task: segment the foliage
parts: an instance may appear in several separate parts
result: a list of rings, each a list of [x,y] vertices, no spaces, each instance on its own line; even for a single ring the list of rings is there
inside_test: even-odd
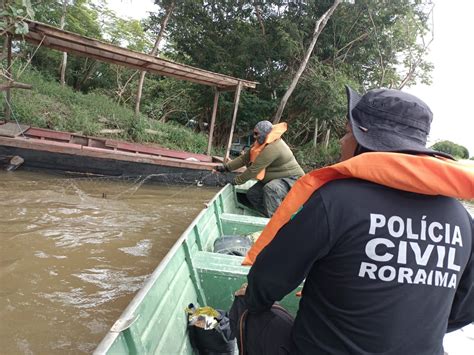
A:
[[[420,82],[429,83],[432,66],[424,57],[430,38],[430,19],[432,4],[430,0],[401,0],[393,1],[363,0],[342,2],[328,22],[318,41],[309,63],[288,103],[282,120],[289,123],[290,128],[286,136],[287,141],[302,152],[299,157],[308,156],[308,164],[319,164],[319,158],[313,155],[312,141],[317,127],[318,155],[330,160],[335,154],[321,151],[319,147],[329,131],[334,142],[343,131],[346,104],[344,85],[348,84],[360,91],[382,86],[395,88]],[[161,57],[212,71],[259,82],[256,90],[242,91],[235,136],[246,136],[257,121],[271,118],[301,61],[312,35],[316,21],[332,4],[332,0],[283,1],[277,0],[246,2],[241,1],[181,0],[176,3],[167,27]],[[146,75],[141,103],[143,117],[133,121],[126,110],[133,107],[139,74],[134,70],[70,55],[66,75],[68,86],[75,89],[70,95],[91,101],[90,106],[112,105],[123,110],[113,120],[106,114],[109,123],[98,125],[118,127],[128,132],[133,139],[149,141],[157,137],[146,133],[148,129],[158,129],[161,123],[170,121],[205,131],[211,117],[214,93],[213,88],[153,75]],[[172,0],[155,0],[159,10],[141,22],[121,18],[108,9],[105,0],[68,0],[66,30],[140,51],[148,52]],[[16,56],[25,60],[32,57],[32,65],[44,76],[56,81],[59,76],[60,52],[17,43]],[[225,146],[230,129],[234,97],[232,91],[220,94],[213,144],[219,147]],[[62,3],[57,0],[32,0],[36,19],[59,27]],[[35,103],[41,107],[42,99],[51,112],[41,116],[42,124],[62,125],[60,116],[71,114],[72,107],[65,108],[47,96]],[[93,108],[81,106],[80,112],[72,113],[78,120],[83,119],[91,132],[96,131],[97,115]],[[24,101],[19,109],[25,118],[35,112],[31,103]],[[185,139],[169,132],[165,139],[169,141]],[[78,122],[73,127],[86,130]],[[26,93],[15,93],[20,97]]]
[[[315,148],[309,143],[299,147],[294,147],[295,155],[296,158],[306,173],[307,172],[328,165],[334,164],[338,162],[340,158],[340,148],[339,141],[335,139],[330,140],[327,150],[323,145],[319,145]]]
[[[290,99],[283,120],[290,122],[290,135],[296,138],[299,144],[307,142],[312,139],[315,118],[337,135],[343,130],[345,101],[344,84],[351,84],[354,88],[362,90],[378,86],[397,87],[406,82],[412,84],[418,81],[429,82],[429,73],[433,67],[423,59],[425,47],[418,40],[429,33],[430,2],[403,0],[395,2],[387,2],[382,6],[376,0],[367,0],[341,4],[329,21],[327,27],[320,36],[309,67],[303,75],[303,79]],[[315,22],[331,5],[332,1],[283,2],[279,1],[257,2],[243,2],[236,0],[226,2],[183,0],[178,4],[168,25],[169,29],[168,54],[173,59],[210,70],[259,82],[257,90],[246,93],[239,108],[238,130],[245,132],[262,118],[270,119],[300,62],[313,31]],[[232,95],[222,97],[221,107],[217,119],[217,133],[228,131],[232,105]],[[197,99],[204,104],[201,109],[209,121],[211,99]],[[150,17],[149,27],[157,26],[160,15]],[[155,0],[162,8],[165,1]],[[207,94],[206,90],[199,90],[198,94]]]
[[[137,51],[148,51],[151,45],[150,39],[146,35],[140,22],[136,20],[127,20],[120,18],[102,3],[90,0],[69,0],[65,25],[65,30],[89,37],[105,41]],[[87,92],[98,89],[103,93],[107,90],[107,95],[120,101],[125,99],[118,94],[123,94],[123,86],[136,70],[120,68],[110,64],[99,62],[95,60],[72,55],[69,56],[66,76],[68,84],[78,90]],[[46,48],[41,48],[34,56],[32,62],[34,66],[49,74],[53,77],[59,76],[60,53]],[[36,0],[36,20],[58,27],[61,15],[61,3],[56,0]],[[25,45],[24,57],[29,56],[36,50],[36,46]]]
[[[158,122],[143,115],[135,117],[132,109],[118,104],[108,97],[95,93],[84,94],[76,92],[71,88],[63,87],[53,80],[46,78],[37,70],[28,69],[24,71],[23,80],[32,84],[34,89],[30,91],[23,90],[14,91],[12,100],[13,118],[23,123],[45,128],[68,131],[94,136],[104,136],[100,131],[104,129],[122,129],[122,133],[106,136],[132,141],[158,143],[162,146],[169,148],[201,153],[205,152],[207,148],[207,139],[205,135],[196,133],[190,129],[174,123],[167,124]],[[3,95],[0,100],[3,104]]]
[[[28,25],[23,19],[29,18],[33,18],[35,13],[31,4],[31,0],[4,0],[0,7],[0,32],[3,36],[4,31],[9,31],[14,28],[13,32],[20,35],[28,33]]]
[[[449,154],[459,159],[469,159],[469,152],[467,148],[447,140],[443,141],[441,141],[434,144],[431,148],[432,149]]]

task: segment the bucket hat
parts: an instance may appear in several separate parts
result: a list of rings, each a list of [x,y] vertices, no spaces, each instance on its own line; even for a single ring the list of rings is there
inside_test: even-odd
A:
[[[393,152],[436,155],[454,159],[451,155],[433,150],[426,147],[427,138],[429,133],[433,115],[428,105],[418,98],[405,92],[391,89],[379,89],[371,90],[362,96],[346,85],[346,90],[348,102],[348,117],[355,138],[359,145],[371,151],[382,152]]]

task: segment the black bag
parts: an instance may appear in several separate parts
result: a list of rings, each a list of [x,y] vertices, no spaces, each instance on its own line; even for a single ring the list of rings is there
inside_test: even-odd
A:
[[[274,304],[270,310],[256,314],[249,314],[243,296],[236,296],[229,313],[232,331],[232,337],[236,337],[240,355],[284,355],[289,354],[291,343],[291,331],[294,320],[293,316],[286,310],[278,304]]]
[[[218,325],[213,329],[208,330],[192,325],[188,325],[189,334],[192,347],[196,349],[200,355],[233,355],[236,343],[234,337],[232,337],[228,313],[221,310],[217,310],[220,316],[216,318]]]

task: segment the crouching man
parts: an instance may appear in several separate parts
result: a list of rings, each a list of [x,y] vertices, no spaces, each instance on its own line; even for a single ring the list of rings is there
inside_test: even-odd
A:
[[[247,198],[254,208],[267,217],[271,217],[297,179],[305,174],[296,160],[291,150],[281,137],[283,133],[287,130],[287,123],[273,124],[267,120],[258,122],[254,129],[254,135],[255,141],[251,148],[242,155],[216,168],[218,172],[233,171],[246,165],[247,169],[243,173],[235,177],[233,183],[237,185],[243,184],[251,179],[256,179],[259,181],[247,191]]]

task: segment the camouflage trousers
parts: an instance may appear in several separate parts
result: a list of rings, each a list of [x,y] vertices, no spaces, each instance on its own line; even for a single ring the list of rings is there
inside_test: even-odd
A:
[[[270,181],[265,184],[259,181],[248,190],[246,196],[249,201],[255,209],[267,217],[271,217],[274,213],[285,197],[293,185],[299,177],[294,176],[292,177],[276,179]]]

